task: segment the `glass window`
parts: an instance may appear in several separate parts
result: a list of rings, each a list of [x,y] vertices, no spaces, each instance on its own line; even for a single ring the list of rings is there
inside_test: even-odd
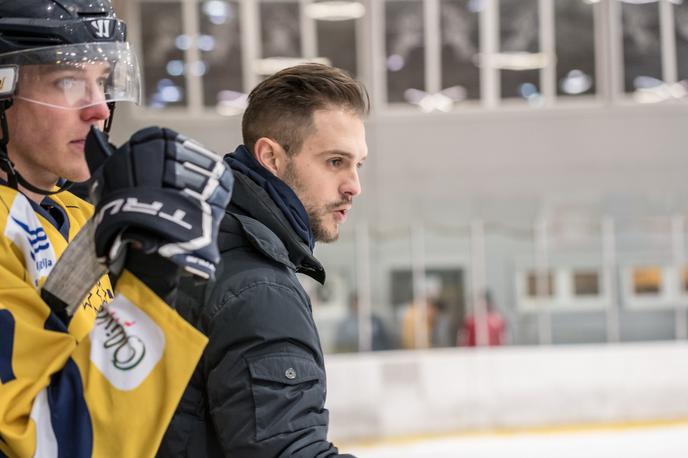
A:
[[[425,59],[423,3],[418,0],[411,1],[387,1],[385,5],[385,16],[386,58],[388,102],[392,103],[407,102],[413,90],[418,91],[425,91]]]
[[[554,277],[552,272],[543,273],[531,271],[527,276],[527,289],[526,293],[528,297],[534,298],[541,297],[552,297],[554,294]]]
[[[641,2],[625,0],[621,4],[623,35],[624,83],[625,92],[630,93],[640,89],[650,89],[662,84],[661,48],[659,22],[659,9],[657,1],[650,1]]]
[[[344,20],[316,20],[316,27],[317,49],[318,57],[326,57],[334,66],[345,70],[354,76],[358,76],[357,53],[356,26],[357,21],[354,19],[348,19]]]
[[[597,271],[576,271],[573,275],[574,296],[597,296],[600,294],[599,275]]]
[[[239,11],[239,2],[235,1],[210,0],[199,3],[200,35],[197,39],[197,43],[202,59],[201,63],[204,74],[203,79],[204,104],[211,107],[216,106],[221,111],[226,111],[240,99],[243,87]]]
[[[556,61],[557,95],[575,95],[595,93],[595,42],[594,19],[593,13],[594,3],[588,0],[556,0],[555,7]]]
[[[463,270],[459,268],[427,268],[425,281],[427,304],[426,312],[435,319],[428,321],[426,332],[431,347],[442,347],[455,345],[456,341],[457,329],[452,327],[450,321],[459,322],[459,317],[463,318],[465,311],[464,297],[465,279]],[[390,295],[393,306],[397,309],[400,319],[400,335],[402,348],[410,349],[423,347],[426,345],[417,345],[416,334],[421,316],[419,304],[414,303],[413,290],[414,279],[412,271],[407,269],[396,269],[391,271],[390,286]]]
[[[260,5],[260,16],[262,51],[261,57],[265,58],[274,57],[301,57],[300,10],[299,2],[262,2]]]
[[[484,2],[472,0],[443,0],[440,6],[441,10],[441,55],[442,77],[441,86],[446,95],[458,102],[462,100],[476,100],[480,98],[480,71],[476,61],[479,50],[479,13]]]
[[[150,21],[145,27],[141,27],[142,51],[142,69],[144,77],[144,95],[146,105],[153,108],[161,108],[169,106],[178,106],[186,103],[186,93],[185,76],[186,66],[184,58],[184,51],[190,44],[190,37],[183,34],[181,4],[177,2],[152,2],[140,4],[140,18],[147,18],[156,17],[156,21]]]
[[[657,295],[661,292],[662,276],[662,269],[657,266],[649,266],[645,267],[634,268],[632,276],[633,286],[633,290],[636,295]]]
[[[674,13],[676,40],[678,72],[678,80],[688,82],[688,1],[674,2]]]
[[[537,53],[540,49],[539,43],[538,0],[499,0],[500,48],[500,53]],[[501,98],[522,98],[532,102],[538,102],[540,98],[540,84],[539,77],[540,73],[538,69],[525,69],[521,70],[503,69],[501,73]]]

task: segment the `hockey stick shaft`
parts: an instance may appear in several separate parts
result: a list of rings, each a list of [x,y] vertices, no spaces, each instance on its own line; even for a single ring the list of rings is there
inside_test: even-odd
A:
[[[41,295],[53,308],[62,308],[54,311],[65,313],[70,316],[74,314],[77,308],[84,300],[88,293],[101,277],[108,272],[106,266],[97,259],[95,252],[95,240],[94,236],[95,226],[91,218],[82,228],[66,249],[51,271],[42,288]],[[58,299],[61,304],[56,304],[53,298]]]

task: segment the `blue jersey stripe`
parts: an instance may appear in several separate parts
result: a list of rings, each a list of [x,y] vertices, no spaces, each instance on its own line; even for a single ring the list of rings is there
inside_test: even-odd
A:
[[[26,224],[18,220],[14,217],[11,218],[28,234],[33,236],[37,238],[41,237],[41,235],[45,235],[44,229],[42,227],[38,227],[38,228],[33,230]]]
[[[50,248],[50,244],[48,240],[47,235],[42,227],[33,230],[26,224],[13,217],[12,218],[15,223],[27,234],[28,240],[31,246],[31,253],[32,260],[35,260],[35,255],[41,252]],[[47,241],[49,243],[42,243]]]
[[[46,250],[50,248],[50,244],[49,243],[47,244],[36,246],[33,247],[33,253],[37,254],[38,253],[42,251]]]
[[[15,321],[10,311],[8,310],[0,310],[0,381],[4,384],[15,379],[15,375],[13,371],[12,362],[13,348],[15,328]]]
[[[50,406],[52,427],[57,441],[58,449],[58,457],[90,458],[93,451],[93,433],[91,419],[83,393],[83,385],[78,367],[73,360],[69,359],[63,369],[52,376],[50,385],[48,387],[48,402]]]
[[[83,392],[83,384],[78,367],[73,360],[69,359],[62,370],[52,376],[50,384],[47,389],[49,407],[50,405],[52,427],[58,444],[58,458],[64,457],[87,458],[91,457],[93,445],[93,434],[90,416]],[[60,332],[67,332],[66,325],[52,312],[44,324],[45,329]]]
[[[66,313],[59,316],[55,313],[52,304],[48,304],[53,311],[48,317],[43,327],[47,330],[58,332],[67,332],[67,327],[69,324],[69,320],[65,321]]]

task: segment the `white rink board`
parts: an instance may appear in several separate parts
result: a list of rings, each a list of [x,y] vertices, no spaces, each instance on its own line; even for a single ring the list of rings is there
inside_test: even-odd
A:
[[[336,443],[465,432],[562,427],[573,425],[592,425],[642,423],[665,420],[688,420],[688,342],[660,342],[656,343],[541,347],[507,347],[492,349],[450,349],[410,352],[386,352],[355,355],[329,355],[326,359],[328,378],[327,406],[330,410],[330,439]]]
[[[469,436],[400,443],[396,445],[385,445],[348,448],[340,451],[353,454],[360,458],[581,458],[688,458],[688,424],[681,425],[643,428],[633,428],[626,430],[571,432]]]

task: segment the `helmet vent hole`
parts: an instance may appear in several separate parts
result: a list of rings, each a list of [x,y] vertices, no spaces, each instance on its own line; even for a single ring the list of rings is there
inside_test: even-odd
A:
[[[11,31],[6,31],[0,36],[5,40],[13,42],[16,45],[22,47],[26,46],[29,47],[33,47],[37,45],[44,46],[58,45],[62,43],[62,41],[59,37],[48,35],[40,35],[36,34],[28,35],[24,33],[14,33]]]
[[[93,12],[83,13],[81,12],[77,13],[78,17],[84,18],[95,17],[105,17],[109,15],[109,13],[104,11],[102,12]]]

